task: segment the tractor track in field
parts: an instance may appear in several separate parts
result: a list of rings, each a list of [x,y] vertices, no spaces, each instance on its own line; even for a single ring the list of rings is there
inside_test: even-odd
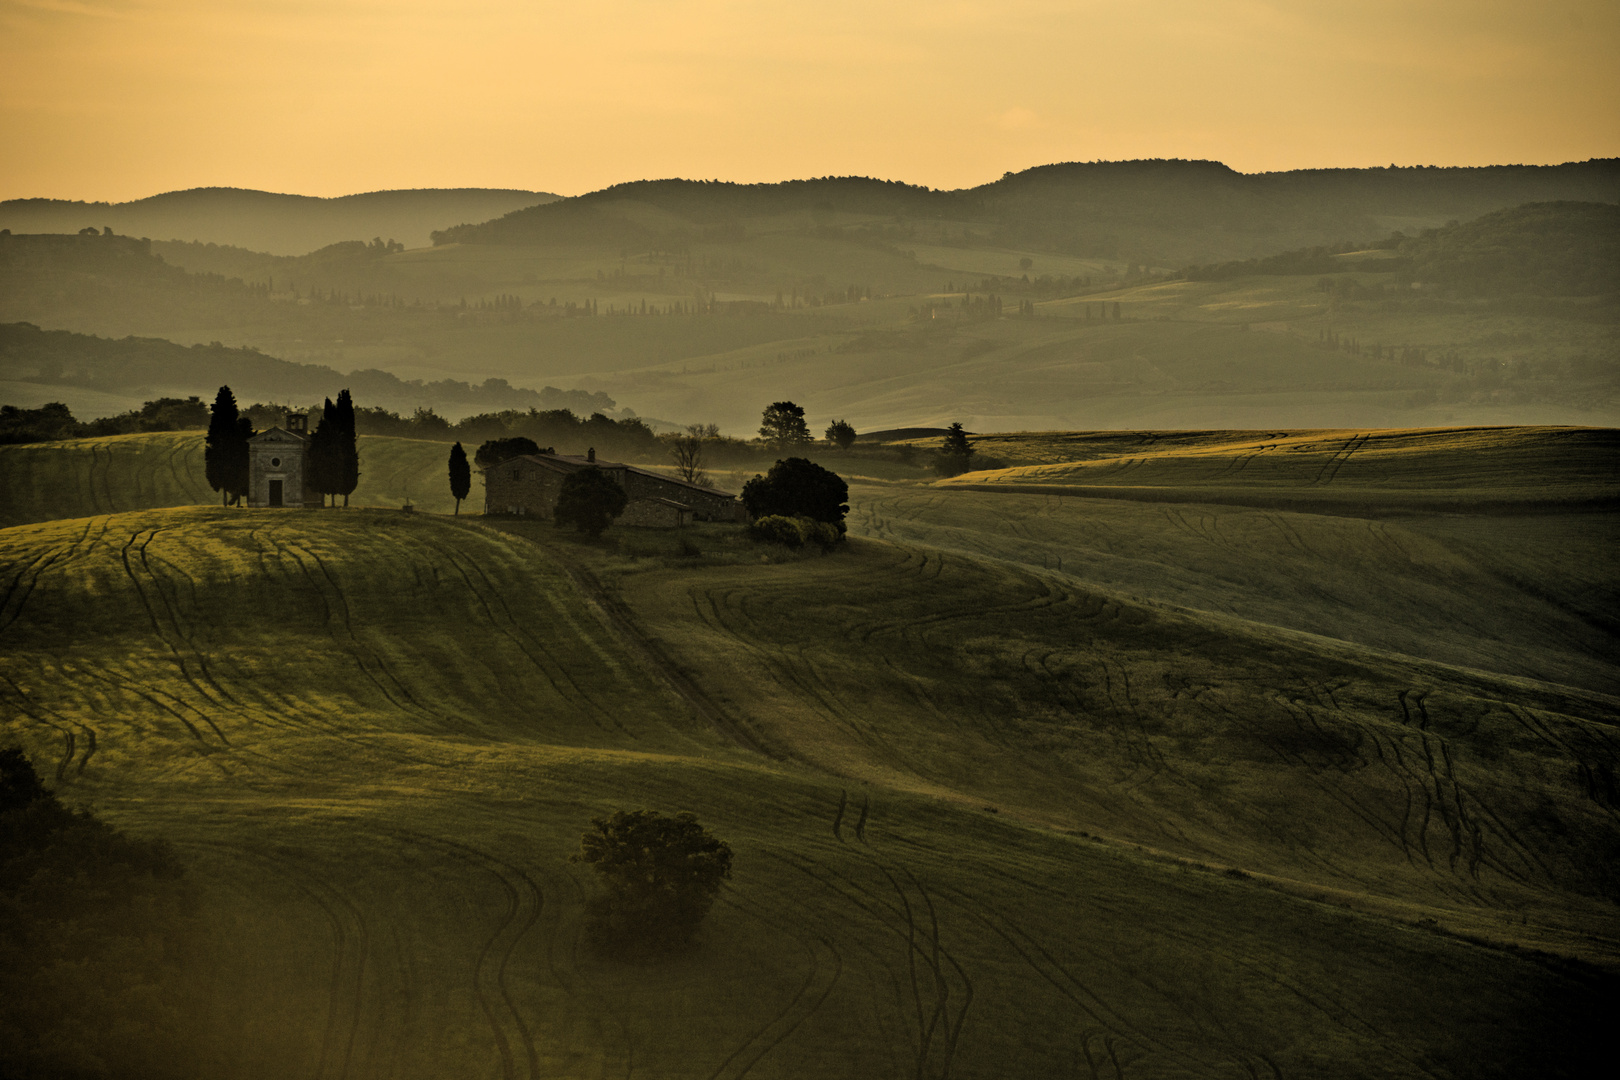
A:
[[[915,1053],[912,1063],[916,1080],[948,1080],[974,991],[973,979],[941,940],[938,914],[929,891],[904,864],[896,863],[899,875],[874,854],[860,851],[862,859],[883,875],[896,896],[883,898],[826,862],[800,852],[769,851],[770,856],[817,882],[822,887],[868,914],[883,929],[905,942],[906,980],[913,1008]],[[919,907],[927,911],[927,925],[920,925],[919,912],[901,878],[917,892]],[[961,1003],[952,1016],[952,974],[959,985]]]
[[[469,844],[398,828],[377,828],[378,832],[421,846],[435,845],[457,860],[490,874],[498,883],[507,902],[498,926],[483,942],[474,962],[473,991],[490,1028],[501,1060],[504,1080],[519,1080],[520,1076],[535,1080],[541,1076],[539,1054],[534,1037],[509,983],[509,969],[519,944],[537,924],[546,905],[543,892],[527,872]]]
[[[451,548],[425,540],[426,545],[439,553],[457,573],[482,609],[490,626],[513,644],[547,683],[559,699],[581,702],[601,716],[608,723],[597,726],[623,734],[629,734],[594,697],[585,693],[564,670],[555,673],[539,658],[545,653],[542,646],[539,656],[524,638],[530,636],[525,628],[513,615],[504,598],[475,560],[473,567],[484,587],[480,588],[468,573],[459,555]],[[495,609],[498,605],[502,617],[497,617]],[[559,677],[569,685],[566,690],[560,681]]]
[[[320,559],[311,552],[292,544],[283,542],[267,531],[262,538],[272,546],[277,559],[290,558],[321,602],[324,615],[323,622],[335,644],[353,661],[362,674],[393,707],[403,713],[427,719],[436,727],[439,719],[413,700],[409,693],[374,652],[360,643],[355,633],[346,598]],[[305,560],[306,554],[320,571],[320,581]],[[394,691],[384,684],[383,676],[394,685]]]
[[[42,726],[55,730],[63,738],[64,748],[55,771],[55,778],[59,783],[66,779],[79,745],[75,728],[83,733],[85,746],[74,775],[82,775],[97,747],[97,734],[94,728],[79,721],[69,720],[55,710],[36,702],[9,676],[0,671],[0,679],[19,702],[15,707],[20,713]]]
[[[254,860],[264,865],[308,899],[322,913],[333,941],[331,964],[326,980],[327,1007],[315,1073],[316,1080],[348,1080],[366,1007],[366,977],[371,946],[370,929],[360,906],[339,886],[304,863],[285,855],[229,842],[192,839],[186,845],[216,849],[231,858]]]
[[[1361,448],[1370,439],[1371,435],[1357,435],[1350,438],[1341,446],[1331,454],[1311,483],[1314,485],[1331,483],[1343,465],[1355,451]]]
[[[145,547],[157,536],[158,529],[143,529],[135,532],[122,546],[119,555],[126,574],[158,640],[169,650],[181,675],[203,701],[210,706],[219,705],[202,686],[190,669],[180,649],[165,631],[156,609],[132,563],[130,552],[138,546],[141,560],[148,576],[152,576],[149,568],[145,568]],[[210,714],[193,706],[187,706],[203,720],[224,746],[230,746],[230,741],[215,723]],[[185,640],[178,627],[178,621],[173,621],[176,636]],[[165,610],[172,622],[173,614],[164,599]],[[150,534],[143,543],[139,538],[148,531]]]
[[[727,900],[728,906],[746,916],[754,919],[799,942],[810,956],[809,971],[792,997],[775,1016],[743,1040],[711,1073],[708,1080],[743,1080],[757,1064],[789,1038],[824,1005],[841,978],[844,966],[842,954],[830,938],[804,923],[794,925],[770,918],[738,902]],[[808,930],[814,940],[808,944],[799,930]],[[831,961],[822,961],[823,952]]]
[[[215,679],[209,667],[207,652],[197,645],[194,634],[188,633],[181,624],[178,588],[172,601],[164,587],[164,576],[152,568],[148,553],[148,547],[158,534],[158,530],[152,530],[151,536],[140,547],[140,558],[143,569],[151,579],[169,622],[174,628],[176,639],[195,656],[202,677],[218,697],[229,703],[228,707],[220,702],[209,702],[240,711],[243,705],[232,693]],[[193,612],[199,607],[197,582],[187,572],[175,564],[159,557],[159,561],[166,569],[166,574],[178,578],[191,588]],[[179,647],[171,646],[178,653]]]
[[[93,546],[108,532],[108,518],[92,518],[86,521],[84,529],[77,538],[38,554],[19,569],[7,586],[4,600],[0,602],[0,634],[4,633],[17,620],[43,574],[65,556],[70,560],[88,546]],[[92,541],[90,534],[99,522],[102,531]]]
[[[602,620],[631,655],[640,659],[644,670],[663,682],[679,698],[716,729],[740,746],[766,757],[780,760],[791,759],[791,751],[768,743],[739,718],[734,717],[702,689],[697,682],[682,670],[640,626],[628,605],[607,590],[589,569],[559,557],[558,564],[590,607],[601,614]]]
[[[1032,971],[1105,1033],[1100,1039],[1110,1051],[1110,1059],[1120,1076],[1124,1074],[1116,1056],[1121,1042],[1144,1055],[1159,1053],[1201,1070],[1207,1068],[1209,1063],[1174,1047],[1134,1022],[1075,973],[1071,965],[1058,959],[1049,948],[1034,938],[1012,919],[982,897],[959,887],[943,890],[963,912],[998,938]],[[1092,1035],[1083,1038],[1082,1049],[1090,1060],[1089,1045]]]
[[[1289,974],[1287,969],[1235,952],[1221,954],[1224,962],[1243,969],[1263,982],[1274,984],[1344,1031],[1381,1049],[1391,1057],[1403,1062],[1416,1072],[1437,1080],[1444,1080],[1442,1075],[1390,1044],[1376,1026],[1335,996],[1330,983],[1307,985]],[[1210,941],[1196,926],[1168,921],[1157,931],[1165,939],[1176,942],[1195,953],[1208,953]],[[1065,903],[1069,898],[1066,892],[996,867],[986,867],[988,875],[1014,883],[1023,893],[1047,896],[1051,903]],[[1136,1030],[1134,1025],[1122,1015],[1118,1015],[1119,1022],[1138,1039],[1146,1039],[1164,1047],[1167,1052],[1200,1066],[1200,1073],[1207,1073],[1208,1065],[1151,1037],[1146,1031]],[[1118,916],[1121,912],[1119,907],[1093,899],[1093,903],[1102,910]],[[1254,1056],[1266,1063],[1269,1069],[1281,1071],[1267,1054],[1256,1052]],[[1177,1004],[1163,989],[1144,982],[1169,1003]],[[1065,967],[1066,977],[1075,978]],[[971,895],[959,888],[952,891]],[[1056,960],[1045,954],[1057,967]]]
[[[579,1001],[590,1000],[589,1016],[601,1044],[601,1065],[597,1075],[603,1080],[613,1077],[630,1080],[634,1074],[635,1050],[629,1029],[621,1015],[583,972],[580,956],[584,943],[583,927],[576,923],[567,941],[565,962],[559,962],[558,953],[564,946],[559,905],[553,904],[544,908],[558,917],[546,939],[546,961],[553,978],[569,997]],[[579,907],[584,909],[587,899],[586,889],[572,873],[560,870],[557,875],[568,884]]]

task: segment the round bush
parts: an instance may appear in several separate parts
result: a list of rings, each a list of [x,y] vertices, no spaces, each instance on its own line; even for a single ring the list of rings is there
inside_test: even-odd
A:
[[[767,515],[756,520],[750,526],[750,535],[757,541],[763,543],[776,543],[795,548],[802,547],[806,540],[806,535],[802,520],[782,515]]]

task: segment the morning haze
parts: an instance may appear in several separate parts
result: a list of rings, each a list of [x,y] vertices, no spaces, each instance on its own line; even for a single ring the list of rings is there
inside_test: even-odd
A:
[[[312,7],[0,1],[0,405],[0,1077],[196,1078],[1493,1077],[1588,1077],[1617,991],[1620,450],[1620,153],[1610,5],[1000,4],[824,6],[629,0],[576,8],[490,3]]]

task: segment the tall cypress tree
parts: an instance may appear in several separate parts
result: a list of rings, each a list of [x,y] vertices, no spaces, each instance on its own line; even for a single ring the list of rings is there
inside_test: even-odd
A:
[[[237,420],[235,437],[231,444],[230,464],[227,491],[233,504],[250,492],[250,449],[249,441],[255,434],[250,417],[241,414]]]
[[[322,496],[322,507],[327,506],[326,497],[337,495],[342,465],[340,442],[340,428],[336,418],[336,408],[330,397],[325,401],[320,422],[311,438],[306,460],[309,486]]]
[[[345,388],[340,392],[332,415],[338,426],[336,459],[337,471],[334,493],[343,495],[343,506],[348,507],[348,497],[355,490],[360,476],[355,414],[349,390]]]
[[[471,482],[470,467],[464,449],[458,440],[454,445],[450,453],[448,464],[449,483],[452,495],[456,501],[455,516],[459,516],[459,504],[469,495]]]
[[[247,440],[254,434],[250,419],[241,415],[233,393],[228,386],[221,386],[212,405],[209,427],[205,439],[205,474],[211,489],[222,492],[222,506],[247,493],[249,449]]]

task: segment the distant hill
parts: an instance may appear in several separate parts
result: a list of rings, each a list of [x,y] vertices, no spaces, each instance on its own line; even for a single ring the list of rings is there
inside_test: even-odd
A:
[[[1477,219],[1433,230],[1400,245],[1398,254],[1411,260],[1413,277],[1477,295],[1504,295],[1517,292],[1561,296],[1592,296],[1620,293],[1620,205],[1572,202],[1535,203],[1490,213]]]
[[[506,189],[427,189],[382,191],[331,198],[323,198],[231,188],[201,188],[166,193],[125,203],[89,202],[39,198],[0,201],[0,227],[17,233],[76,232],[89,226],[152,239],[222,244],[280,255],[300,255],[337,242],[349,240],[394,239],[409,247],[427,246],[430,233],[464,222],[481,221],[559,198],[549,193]]]
[[[344,374],[327,366],[291,362],[261,353],[257,348],[229,348],[219,344],[185,346],[164,340],[132,336],[116,340],[58,330],[43,330],[29,323],[0,324],[0,378],[65,390],[72,388],[151,395],[168,392],[209,396],[222,382],[231,386],[244,403],[258,400],[303,403],[331,396],[346,386],[362,404],[406,412],[428,405],[453,417],[472,412],[543,408],[613,409],[614,400],[604,395],[585,395],[549,387],[541,391],[512,386],[503,379],[489,379],[480,384],[454,380],[403,380],[385,370],[367,369]]]
[[[1171,160],[1053,164],[1014,173],[978,188],[944,191],[859,177],[826,178],[757,185],[671,179],[621,184],[576,198],[515,210],[496,220],[440,230],[434,243],[535,245],[600,244],[675,246],[692,241],[738,239],[752,228],[779,228],[784,218],[801,217],[807,229],[849,228],[848,215],[881,220],[880,238],[890,242],[955,243],[963,241],[1167,265],[1247,258],[1283,250],[1435,226],[1526,202],[1564,200],[1620,202],[1620,160],[1598,159],[1552,166],[1311,170],[1241,174],[1218,162]]]
[[[1620,204],[1561,201],[1529,204],[1491,212],[1468,222],[1452,222],[1410,238],[1398,232],[1373,244],[1371,250],[1338,252],[1322,246],[1265,257],[1183,269],[1179,276],[1189,281],[1233,281],[1249,275],[1281,276],[1328,275],[1350,272],[1397,273],[1404,282],[1438,286],[1468,296],[1532,295],[1537,296],[1588,297],[1620,294]]]

